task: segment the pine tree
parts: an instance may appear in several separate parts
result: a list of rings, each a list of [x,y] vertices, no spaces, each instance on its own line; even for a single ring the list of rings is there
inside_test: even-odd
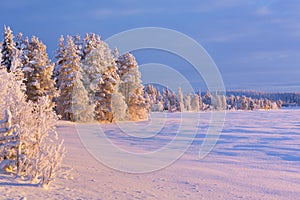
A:
[[[111,102],[112,114],[114,118],[115,121],[123,121],[128,119],[127,116],[127,104],[125,102],[124,97],[116,88],[114,92],[112,95]],[[115,87],[118,88],[118,86]]]
[[[91,51],[99,46],[102,42],[100,36],[93,33],[88,34],[88,32],[83,40],[82,45],[83,46],[82,49],[82,56],[81,58],[82,60],[86,58],[86,55],[90,54]]]
[[[138,68],[138,65],[133,55],[129,53],[126,53],[118,58],[118,72],[120,79],[119,90],[125,98],[125,101],[128,107],[128,111],[130,120],[144,120],[148,119],[148,110],[149,108],[145,101],[143,89],[144,87],[141,82],[141,75]]]
[[[76,48],[77,53],[82,60],[83,54],[83,41],[82,43],[80,35],[76,34],[78,35],[73,36],[73,40]]]
[[[184,101],[184,106],[186,111],[191,111],[191,95],[189,94],[185,96]]]
[[[56,95],[55,83],[52,76],[54,65],[50,61],[46,52],[46,47],[37,37],[33,36],[29,44],[28,51],[28,63],[24,67],[24,72],[26,89],[26,93],[28,100],[32,100],[33,102],[37,102],[40,97],[47,96],[51,102]],[[51,103],[51,107],[55,106]]]
[[[88,93],[83,85],[82,80],[81,70],[76,73],[76,77],[74,86],[72,94],[72,103],[73,121],[75,121],[88,122],[94,120],[94,112],[95,108],[94,104],[91,104],[88,95]]]
[[[13,35],[11,30],[10,27],[8,27],[4,25],[4,30],[2,48],[1,52],[2,54],[2,61],[0,66],[1,66],[7,69],[7,71],[9,71],[11,70],[11,66],[13,61],[13,59],[16,53],[16,45],[14,41],[14,35]]]
[[[178,91],[178,104],[177,109],[179,112],[183,112],[184,110],[184,103],[182,90],[179,86]]]
[[[63,61],[61,64],[59,74],[59,80],[60,84],[59,85],[60,95],[57,100],[57,112],[61,115],[63,119],[71,120],[75,120],[73,118],[72,103],[72,99],[73,91],[75,87],[76,83],[76,75],[77,77],[79,70],[80,72],[80,58],[77,53],[75,44],[74,43],[73,39],[71,36],[67,36],[67,42],[64,52],[65,50],[64,58],[62,55],[61,60]]]
[[[97,86],[98,85],[102,75],[103,74],[107,71],[109,66],[113,65],[115,66],[116,65],[111,55],[110,49],[106,43],[102,41],[98,43],[98,46],[94,47],[85,57],[82,61],[82,69],[83,83],[89,95],[91,102],[95,102],[95,94]]]
[[[58,47],[55,53],[55,56],[56,62],[54,67],[52,79],[56,80],[55,81],[55,85],[57,89],[60,87],[61,79],[60,75],[61,69],[61,67],[65,65],[66,59],[67,58],[66,55],[64,40],[64,38],[62,34],[59,39]]]
[[[115,64],[113,61],[110,66],[108,66],[102,75],[102,76],[97,87],[95,94],[95,99],[96,107],[95,109],[96,119],[101,122],[106,122],[110,123],[114,121],[115,121],[112,110],[112,101],[113,95],[115,91],[117,88],[116,87],[119,81],[119,77],[117,73],[117,69]]]
[[[199,98],[198,94],[195,94],[191,96],[191,109],[192,111],[197,112],[200,110],[199,103]]]

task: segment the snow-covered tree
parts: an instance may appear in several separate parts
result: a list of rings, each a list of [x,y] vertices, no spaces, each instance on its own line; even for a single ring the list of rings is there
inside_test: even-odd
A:
[[[202,98],[203,103],[207,105],[212,105],[212,96],[208,90]]]
[[[199,103],[199,98],[198,94],[195,94],[191,96],[191,109],[192,111],[197,112],[200,110]]]
[[[57,100],[57,111],[63,118],[64,119],[68,119],[73,120],[73,114],[74,114],[72,110],[73,91],[75,88],[76,84],[76,75],[77,77],[79,70],[80,72],[80,58],[78,54],[77,55],[76,47],[74,43],[73,39],[71,36],[67,36],[67,44],[66,44],[64,57],[61,57],[62,62],[60,67],[59,70],[59,87],[60,95]]]
[[[112,64],[105,69],[107,70],[103,73],[96,90],[95,95],[95,102],[96,106],[95,111],[96,119],[101,122],[107,122],[111,123],[111,122],[115,121],[112,110],[112,101],[113,95],[117,89],[117,85],[119,81],[119,77],[117,73],[117,68],[113,61]]]
[[[64,66],[67,58],[65,49],[64,38],[62,34],[59,39],[58,47],[55,52],[55,57],[56,61],[53,72],[53,76],[52,79],[54,79],[56,84],[55,85],[57,89],[60,87],[61,79],[60,74],[62,66]]]
[[[237,109],[240,110],[248,110],[249,104],[248,106],[248,102],[246,96],[241,96],[243,97],[240,97],[237,103]]]
[[[100,80],[102,75],[106,72],[111,65],[115,65],[115,63],[112,57],[111,52],[108,46],[105,42],[101,41],[102,42],[99,41],[97,46],[94,46],[92,50],[87,55],[86,53],[85,57],[82,61],[82,69],[83,83],[89,95],[91,102],[95,102],[95,93]]]
[[[83,43],[81,39],[80,35],[76,34],[78,35],[73,36],[73,40],[76,48],[77,53],[82,60],[83,54]]]
[[[81,59],[85,59],[86,57],[86,55],[90,54],[91,51],[97,47],[102,43],[100,36],[93,33],[88,34],[88,32],[83,40],[82,45],[82,55]]]
[[[14,75],[11,73],[7,73],[6,70],[0,70],[0,110],[8,110],[11,114],[11,121],[9,126],[15,126],[17,130],[17,139],[13,139],[14,142],[12,146],[11,141],[5,141],[10,143],[10,154],[9,158],[10,162],[7,162],[6,157],[0,159],[2,169],[3,169],[33,182],[43,185],[49,184],[53,179],[59,168],[64,152],[62,145],[57,136],[55,129],[55,124],[57,120],[57,116],[52,110],[49,105],[50,103],[48,98],[43,97],[36,102],[28,101],[24,92],[25,91],[25,87],[22,81],[16,81]]]
[[[4,30],[2,48],[1,52],[2,54],[2,60],[0,66],[2,68],[6,68],[8,72],[9,71],[11,70],[11,66],[16,52],[16,45],[14,41],[14,36],[10,28],[10,27],[4,25]]]
[[[163,112],[164,108],[163,98],[161,94],[152,84],[148,84],[145,89],[145,94],[148,95],[150,107],[150,110],[154,112]]]
[[[89,99],[88,94],[88,93],[83,85],[82,80],[81,69],[76,73],[76,77],[72,94],[72,105],[73,119],[71,120],[75,121],[88,122],[94,120],[94,113],[95,107],[93,103],[92,105]]]
[[[37,102],[40,97],[47,96],[51,102],[54,97],[55,97],[57,93],[55,87],[55,83],[52,77],[53,69],[55,65],[49,61],[48,55],[46,51],[46,47],[37,37],[33,36],[29,44],[27,57],[29,62],[25,65],[23,67],[24,72],[26,89],[26,93],[28,100],[33,100],[31,101]],[[55,104],[51,104],[52,108]]]
[[[186,111],[191,111],[191,95],[189,94],[185,96],[184,101],[184,106]]]
[[[178,91],[178,104],[177,109],[179,112],[183,112],[184,110],[184,100],[182,90],[179,86]]]
[[[125,98],[125,101],[128,107],[128,111],[130,120],[144,120],[148,119],[149,106],[145,101],[143,89],[144,87],[141,82],[141,75],[139,70],[138,65],[133,55],[129,53],[126,53],[118,58],[118,73],[120,77],[119,90]]]
[[[127,104],[125,103],[124,96],[116,89],[112,95],[111,100],[111,102],[112,114],[115,121],[123,121],[127,119],[128,119],[127,114]],[[115,87],[118,88],[118,86]]]
[[[17,150],[18,138],[19,136],[17,127],[12,125],[12,116],[10,110],[6,109],[4,111],[4,115],[2,119],[0,117],[0,170],[11,171],[14,165],[15,166],[16,166],[17,156]]]

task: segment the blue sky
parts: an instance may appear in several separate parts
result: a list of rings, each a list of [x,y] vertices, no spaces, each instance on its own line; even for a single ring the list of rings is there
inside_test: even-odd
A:
[[[272,91],[300,91],[300,1],[296,0],[182,0],[112,0],[108,1],[100,0],[79,0],[75,1],[61,0],[42,1],[38,0],[1,1],[0,25],[6,24],[10,26],[16,35],[20,30],[25,35],[37,35],[47,46],[50,57],[52,56],[57,44],[58,39],[61,34],[78,34],[82,35],[87,32],[94,32],[100,35],[105,39],[119,32],[138,27],[153,26],[168,28],[179,31],[195,39],[206,49],[216,63],[222,75],[227,89],[250,89]],[[145,56],[146,51],[135,54],[139,63],[156,62],[162,62],[163,64],[174,65],[182,70],[186,67],[182,61],[174,62],[171,56],[160,55],[156,52]],[[196,83],[196,78],[191,74],[190,80]]]

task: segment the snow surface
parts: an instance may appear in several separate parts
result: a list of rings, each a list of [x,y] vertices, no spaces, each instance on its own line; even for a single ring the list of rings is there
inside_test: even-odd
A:
[[[0,199],[20,199],[24,197],[28,199],[298,199],[300,194],[300,110],[278,110],[274,111],[256,111],[250,112],[240,111],[228,112],[223,132],[217,144],[211,153],[202,160],[198,159],[199,150],[207,129],[210,118],[210,113],[201,113],[199,127],[196,138],[185,154],[173,164],[161,170],[144,174],[132,174],[113,170],[96,159],[86,150],[77,133],[75,123],[60,121],[58,125],[58,130],[64,140],[67,153],[63,165],[64,173],[52,184],[48,190],[26,183],[5,174],[0,174]],[[130,151],[145,152],[161,148],[174,138],[174,131],[179,124],[180,113],[172,113],[167,115],[167,120],[161,133],[154,138],[142,139],[135,139],[129,136],[127,138],[118,130],[116,125],[102,125],[105,132],[112,143]],[[85,125],[87,132],[93,132],[96,125]],[[185,138],[189,140],[189,132]],[[146,122],[136,122],[141,124]]]

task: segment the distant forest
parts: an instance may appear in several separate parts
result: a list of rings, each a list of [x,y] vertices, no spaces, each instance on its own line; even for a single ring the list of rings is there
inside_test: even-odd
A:
[[[262,110],[280,109],[283,107],[291,107],[300,106],[300,93],[271,93],[255,91],[227,91],[226,94],[218,94],[220,93],[205,91],[207,92],[185,93],[179,87],[177,91],[173,91],[168,88],[157,87],[150,84],[145,86],[145,97],[146,101],[150,106],[150,110],[154,112],[163,112],[161,111],[176,112],[191,111],[193,112],[215,110],[251,110],[264,109]]]
[[[281,100],[282,101],[282,105],[283,107],[296,106],[300,106],[300,93],[291,93],[293,92],[285,93],[281,93],[283,92],[277,93],[266,92],[254,91],[248,91],[239,90],[235,91],[226,91],[226,95],[229,96],[233,95],[236,96],[243,96],[250,97],[253,99],[267,99],[273,101],[277,101]]]

